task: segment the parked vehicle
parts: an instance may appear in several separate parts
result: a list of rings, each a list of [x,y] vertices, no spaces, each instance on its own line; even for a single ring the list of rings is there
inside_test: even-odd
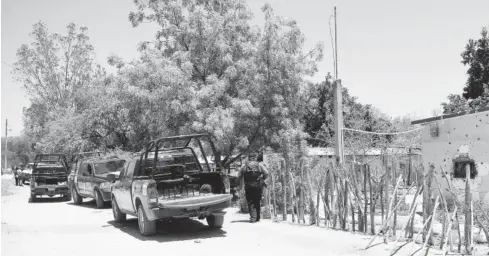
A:
[[[156,220],[197,217],[201,219],[206,219],[209,226],[217,228],[222,227],[225,213],[223,209],[230,207],[232,195],[229,194],[230,190],[228,176],[223,172],[213,171],[207,159],[205,149],[201,139],[206,139],[210,146],[209,150],[216,156],[214,144],[206,134],[188,135],[164,138],[149,142],[145,150],[139,156],[128,159],[119,177],[115,175],[108,175],[109,180],[113,180],[112,189],[112,208],[115,221],[119,222],[126,219],[126,214],[137,216],[140,233],[145,236],[153,235],[156,231]],[[201,164],[198,159],[201,158],[196,153],[196,149],[200,151],[200,155],[206,164]],[[220,164],[220,158],[216,163]]]
[[[68,182],[70,189],[72,192],[72,188],[71,184],[73,184],[76,170],[79,168],[79,165],[82,159],[92,158],[97,157],[101,157],[103,153],[99,152],[81,152],[83,153],[79,153],[72,155],[72,156],[70,164],[70,173],[68,177]]]
[[[75,169],[71,175],[70,173],[69,186],[74,204],[81,204],[84,198],[94,198],[96,202],[97,208],[102,208],[107,203],[111,201],[111,185],[107,178],[107,174],[113,174],[118,176],[126,160],[116,158],[106,159],[102,159],[95,157],[90,158],[79,159],[75,165]]]
[[[36,156],[33,167],[30,184],[30,201],[35,202],[38,196],[47,196],[52,197],[56,195],[61,195],[68,201],[70,197],[70,192],[67,185],[68,169],[65,155],[61,154],[40,154]]]

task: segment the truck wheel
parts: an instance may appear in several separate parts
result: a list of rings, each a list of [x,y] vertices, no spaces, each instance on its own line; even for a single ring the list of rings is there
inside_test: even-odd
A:
[[[140,232],[143,236],[150,236],[155,234],[156,232],[156,223],[157,222],[148,220],[145,213],[142,205],[139,205],[138,208],[138,224]]]
[[[95,190],[95,199],[97,208],[99,208],[99,209],[104,207],[104,202],[101,194],[99,190],[97,190],[99,189]]]
[[[74,204],[78,205],[82,203],[82,198],[78,193],[74,187],[72,189],[72,197]]]
[[[222,215],[209,215],[211,216],[207,216],[206,219],[209,226],[213,228],[222,228],[224,220],[224,216]]]
[[[126,220],[126,214],[122,213],[119,208],[114,197],[112,199],[112,209],[115,222],[121,222]]]

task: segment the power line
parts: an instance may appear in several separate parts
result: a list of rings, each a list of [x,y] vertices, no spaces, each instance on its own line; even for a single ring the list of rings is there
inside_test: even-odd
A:
[[[342,130],[352,131],[362,133],[370,134],[385,135],[395,135],[409,133],[417,131],[423,129],[423,127],[416,128],[416,129],[400,132],[374,132],[359,130],[347,128],[342,128]]]

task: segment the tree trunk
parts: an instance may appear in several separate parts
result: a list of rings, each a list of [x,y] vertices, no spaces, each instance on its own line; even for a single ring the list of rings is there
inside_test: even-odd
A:
[[[286,190],[287,186],[286,171],[287,167],[284,159],[281,161],[282,169],[282,202],[283,206],[282,211],[283,216],[283,221],[287,221],[287,194]]]
[[[306,170],[303,163],[302,168],[302,169],[305,173],[305,176],[307,187],[309,199],[310,215],[309,221],[309,225],[313,225],[316,224],[315,218],[316,214],[316,210],[315,212],[316,207],[314,201],[314,199],[312,185],[309,171],[310,171],[307,167]]]
[[[293,178],[292,174],[290,170],[288,172],[289,176],[289,180],[290,190],[289,194],[290,198],[291,206],[291,212],[292,222],[295,223],[296,204],[297,202],[296,198],[295,181],[294,176]]]
[[[355,214],[354,209],[355,209],[352,203],[350,204],[352,219],[352,230],[353,232],[357,231],[355,229]]]
[[[275,182],[275,176],[273,170],[273,168],[270,174],[271,176],[272,188],[273,206],[273,212],[274,220],[278,219],[277,218],[277,206],[276,199]]]
[[[304,186],[305,180],[304,175],[304,171],[303,166],[301,163],[300,169],[300,173],[301,185],[299,188],[299,223],[302,219],[302,221],[305,225],[305,203]]]

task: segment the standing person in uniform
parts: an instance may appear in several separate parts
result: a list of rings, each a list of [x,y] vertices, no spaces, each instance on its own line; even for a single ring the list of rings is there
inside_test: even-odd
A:
[[[242,189],[243,180],[244,182],[245,196],[246,198],[250,215],[250,222],[258,222],[260,219],[260,214],[261,208],[260,203],[262,196],[262,190],[265,185],[265,181],[267,178],[269,173],[267,169],[263,163],[263,153],[258,154],[254,153],[248,156],[248,160],[245,164],[240,170],[238,176],[238,181]]]
[[[15,185],[18,186],[19,186],[20,178],[20,171],[18,167],[15,167],[14,169]]]

